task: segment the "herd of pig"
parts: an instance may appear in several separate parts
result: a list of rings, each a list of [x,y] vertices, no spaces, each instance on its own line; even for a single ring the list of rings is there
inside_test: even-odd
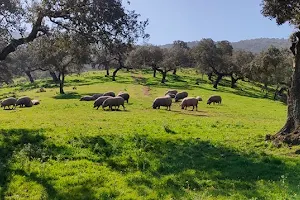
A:
[[[182,100],[181,104],[180,105],[182,109],[187,109],[187,107],[193,107],[192,111],[194,108],[198,109],[198,102],[203,100],[202,99],[202,98],[198,96],[196,97],[188,97],[188,93],[184,91],[183,92],[179,92],[176,90],[168,90],[165,94],[165,96],[156,98],[154,101],[152,106],[153,108],[154,109],[162,107],[167,107],[168,110],[171,110],[172,100],[173,97],[175,100],[175,102]],[[222,100],[221,96],[217,95],[213,95],[214,96],[210,96],[207,102],[210,106],[211,103],[215,104],[216,103],[221,104]]]
[[[198,109],[198,102],[203,100],[200,96],[194,97],[188,97],[188,93],[184,91],[179,93],[177,90],[168,90],[163,97],[158,97],[153,101],[152,108],[155,109],[162,107],[166,107],[170,111],[173,100],[171,99],[175,99],[175,102],[182,100],[180,105],[182,109],[187,109],[187,107],[191,107],[195,108]],[[95,94],[91,96],[84,96],[80,98],[80,101],[94,101],[94,108],[100,109],[99,108],[101,105],[104,110],[107,106],[111,111],[113,108],[118,109],[121,105],[125,111],[124,103],[129,101],[130,95],[126,92],[121,92],[117,95],[113,92],[108,92],[106,93],[101,93]],[[11,97],[4,100],[0,101],[1,107],[10,109],[14,109],[18,106],[23,107],[31,107],[34,105],[39,105],[41,101],[37,100],[33,100],[29,97],[25,96],[18,99]],[[213,95],[208,98],[207,104],[216,103],[221,104],[222,100],[221,96],[217,95]]]
[[[188,97],[188,93],[184,91],[183,92],[179,92],[176,90],[168,90],[163,97],[158,97],[153,101],[152,108],[155,109],[162,107],[166,107],[168,109],[166,110],[171,110],[171,106],[173,101],[172,99],[175,99],[175,102],[182,100],[181,104],[180,104],[182,109],[187,109],[187,107],[193,107],[193,111],[196,107],[196,111],[198,108],[198,102],[203,100],[200,96],[194,97]],[[116,110],[117,108],[118,110],[121,105],[125,110],[124,102],[128,102],[130,96],[129,94],[125,92],[121,92],[116,96],[114,92],[111,91],[106,93],[95,94],[91,96],[85,96],[81,97],[80,101],[94,101],[94,108],[100,109],[99,108],[101,105],[104,110],[108,106],[112,111],[114,106]],[[217,95],[214,95],[209,97],[207,104],[216,103],[221,104],[222,100],[221,96]]]

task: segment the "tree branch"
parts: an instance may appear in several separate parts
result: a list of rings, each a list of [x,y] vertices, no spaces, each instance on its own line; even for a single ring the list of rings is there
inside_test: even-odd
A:
[[[30,42],[37,38],[39,30],[40,31],[42,31],[41,26],[44,16],[41,12],[37,14],[39,15],[38,16],[36,21],[33,25],[31,33],[28,36],[28,37],[17,39],[13,39],[8,46],[7,46],[1,51],[0,56],[0,60],[5,60],[8,55],[16,50],[17,47],[23,44],[29,43]]]

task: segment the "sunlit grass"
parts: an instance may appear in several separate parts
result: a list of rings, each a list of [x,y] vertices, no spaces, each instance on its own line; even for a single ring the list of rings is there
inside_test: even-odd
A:
[[[208,81],[190,70],[186,70],[184,74],[180,72],[178,76],[169,75],[167,85],[160,84],[160,77],[152,78],[150,73],[136,71],[129,73],[121,72],[114,83],[108,77],[104,77],[104,72],[90,72],[77,76],[67,77],[66,95],[59,95],[58,90],[52,83],[46,80],[37,81],[36,85],[20,84],[15,87],[0,89],[0,94],[4,97],[15,93],[17,97],[26,95],[41,100],[41,105],[30,108],[20,108],[10,111],[0,110],[1,131],[0,136],[0,196],[10,199],[142,199],[284,199],[299,199],[300,160],[294,152],[298,147],[277,149],[264,140],[267,133],[275,133],[283,125],[286,115],[286,108],[282,103],[264,98],[260,88],[250,83],[241,82],[236,90],[221,85],[218,90],[214,90]],[[204,101],[200,102],[198,112],[180,109],[179,103],[173,103],[171,112],[164,109],[156,110],[150,108],[155,97],[163,95],[168,88],[188,91],[189,96],[201,96]],[[79,96],[108,91],[126,91],[131,95],[125,111],[107,111],[93,109],[93,102],[79,102]],[[209,95],[218,94],[223,98],[222,105],[207,105],[206,101]],[[46,87],[47,93],[37,93],[39,86]],[[222,85],[227,85],[228,81],[224,80]],[[77,90],[72,90],[73,86],[77,86]],[[200,78],[200,85],[195,84]]]

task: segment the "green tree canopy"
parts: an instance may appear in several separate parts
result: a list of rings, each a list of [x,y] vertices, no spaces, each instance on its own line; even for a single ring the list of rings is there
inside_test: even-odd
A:
[[[18,46],[32,41],[41,34],[48,34],[54,31],[66,32],[80,35],[86,39],[89,43],[99,42],[106,46],[117,43],[134,43],[139,37],[149,37],[144,31],[149,21],[139,21],[139,14],[128,10],[122,5],[123,0],[50,0],[28,1],[23,3],[13,0],[5,0],[3,6],[1,3],[0,12],[0,30],[10,33],[15,30],[20,30],[21,34],[26,31],[30,33],[19,39],[15,39],[11,40],[10,44],[0,50],[0,60],[4,60],[11,52],[15,51]]]

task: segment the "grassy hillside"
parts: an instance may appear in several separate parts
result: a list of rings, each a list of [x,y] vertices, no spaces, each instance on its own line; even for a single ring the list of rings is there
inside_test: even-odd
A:
[[[297,147],[284,147],[277,149],[264,140],[265,134],[277,131],[284,123],[287,109],[282,103],[262,98],[263,94],[257,86],[242,82],[237,89],[220,86],[218,90],[213,90],[211,85],[204,80],[200,80],[200,85],[194,85],[198,76],[191,71],[180,72],[178,77],[169,76],[166,86],[159,84],[160,78],[152,78],[150,73],[136,71],[128,73],[121,72],[116,82],[112,82],[101,72],[91,72],[78,76],[68,77],[66,90],[68,94],[64,96],[57,94],[58,89],[45,80],[37,84],[47,86],[45,93],[39,93],[30,84],[0,89],[0,96],[8,96],[14,93],[18,96],[28,95],[41,101],[41,105],[30,108],[20,108],[10,111],[0,110],[0,198],[11,199],[215,199],[299,199],[300,160],[295,153]],[[220,94],[223,98],[222,105],[208,105],[204,102],[200,102],[199,111],[181,110],[178,103],[172,104],[172,111],[167,111],[163,108],[159,110],[152,110],[151,105],[154,98],[163,95],[168,88],[188,91],[190,96],[201,96],[205,101],[211,94]],[[79,102],[80,95],[110,91],[123,91],[130,92],[131,97],[125,111],[110,111],[96,110],[92,108],[93,102]],[[77,90],[71,90],[76,84]],[[224,80],[223,85],[229,84]]]

